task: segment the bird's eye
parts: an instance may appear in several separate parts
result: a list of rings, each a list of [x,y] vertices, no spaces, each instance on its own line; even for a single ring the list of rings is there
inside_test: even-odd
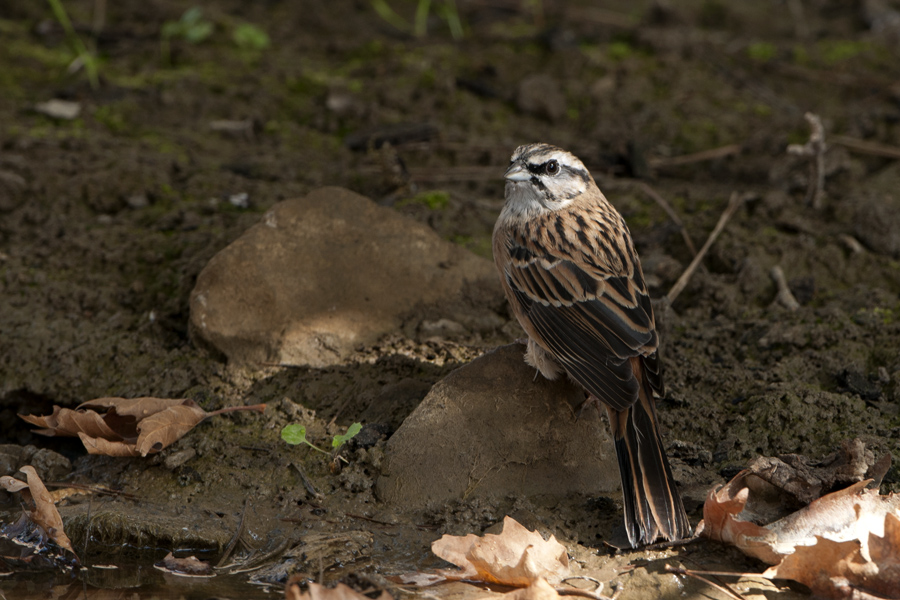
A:
[[[550,175],[554,176],[559,173],[560,169],[558,162],[555,160],[551,160],[546,164],[545,168],[545,172]]]

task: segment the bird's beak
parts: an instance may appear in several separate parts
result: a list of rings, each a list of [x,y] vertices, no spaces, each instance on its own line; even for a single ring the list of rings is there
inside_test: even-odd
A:
[[[527,181],[531,179],[531,175],[525,167],[518,162],[511,164],[505,173],[504,178],[510,181],[517,182]]]

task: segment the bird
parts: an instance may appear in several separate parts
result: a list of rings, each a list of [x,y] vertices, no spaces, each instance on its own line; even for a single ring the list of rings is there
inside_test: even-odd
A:
[[[525,361],[550,381],[565,375],[587,391],[587,400],[605,404],[614,440],[622,485],[625,527],[632,548],[652,543],[659,537],[674,541],[691,536],[691,527],[673,477],[660,434],[655,401],[665,395],[659,354],[659,338],[648,290],[629,229],[621,215],[605,197],[580,159],[571,153],[548,143],[518,146],[505,173],[505,203],[493,229],[492,249],[502,286],[513,313],[527,335]]]

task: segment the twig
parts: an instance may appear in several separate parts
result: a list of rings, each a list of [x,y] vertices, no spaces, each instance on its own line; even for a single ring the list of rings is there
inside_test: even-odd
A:
[[[775,301],[778,302],[788,309],[794,312],[801,306],[792,293],[788,285],[783,271],[780,266],[776,265],[770,271],[770,275],[777,287],[777,293]]]
[[[838,239],[849,249],[851,253],[856,254],[860,254],[865,252],[865,250],[861,243],[854,237],[848,234],[839,234]]]
[[[652,199],[666,212],[669,217],[680,229],[686,245],[693,256],[697,256],[697,250],[686,228],[674,208],[659,194],[649,185],[643,182],[638,182],[638,187],[648,196]]]
[[[689,164],[722,158],[734,154],[739,154],[742,150],[741,144],[731,144],[728,145],[685,155],[665,158],[662,157],[649,159],[647,162],[651,168],[661,168]]]
[[[76,490],[89,492],[93,494],[121,497],[131,500],[139,500],[140,498],[133,494],[118,490],[97,486],[87,485],[72,483],[65,483],[49,482],[45,484],[47,487],[66,488],[71,488]]]
[[[714,229],[710,234],[704,245],[687,268],[679,278],[665,297],[670,306],[682,291],[706,254],[729,220],[737,210],[744,203],[744,197],[736,192],[732,192],[728,205],[722,214]]]
[[[658,550],[667,549],[684,546],[698,542],[701,538],[696,532],[693,537],[677,540],[672,540],[651,544],[644,546],[644,550]]]
[[[580,590],[576,588],[553,588],[560,596],[576,596],[589,598],[593,600],[611,600],[611,597],[598,594],[584,590]]]
[[[301,466],[294,462],[291,462],[291,464],[298,472],[301,478],[301,480],[308,493],[315,498],[321,498],[320,494],[318,493],[310,480]]]
[[[567,11],[567,16],[571,19],[581,22],[614,27],[625,29],[632,29],[638,24],[637,20],[627,14],[605,9],[592,7],[578,7],[570,6]]]
[[[243,406],[239,406],[227,407],[208,413],[206,418],[216,415],[232,412],[247,411],[254,411],[262,413],[265,412],[266,404],[257,404],[259,405]]]
[[[841,145],[851,150],[866,154],[895,159],[900,159],[900,147],[892,146],[863,140],[843,135],[834,135],[829,139],[833,142]]]
[[[666,572],[693,577],[715,588],[729,596],[738,600],[745,600],[743,596],[733,590],[725,583],[719,584],[703,576],[706,575],[730,575],[741,576],[744,574],[738,573],[725,573],[689,570],[682,567],[676,567],[666,564],[665,567]]]
[[[815,209],[820,209],[824,193],[825,175],[825,153],[826,149],[824,128],[819,117],[813,113],[807,112],[804,117],[810,125],[811,131],[809,139],[805,145],[794,144],[788,145],[787,152],[793,155],[810,158],[810,178],[806,201],[808,205]]]
[[[237,528],[234,534],[225,549],[220,561],[216,564],[216,568],[222,568],[226,561],[232,554],[245,530],[246,526],[246,516],[249,504],[250,498],[248,495],[245,499],[244,504]]]

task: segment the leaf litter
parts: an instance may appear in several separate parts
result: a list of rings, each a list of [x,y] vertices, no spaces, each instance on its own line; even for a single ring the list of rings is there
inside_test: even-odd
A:
[[[745,553],[771,565],[762,575],[771,579],[791,579],[807,586],[817,596],[836,599],[900,599],[900,495],[879,495],[878,489],[869,489],[873,479],[859,479],[866,475],[883,475],[890,463],[882,458],[860,462],[862,443],[856,440],[844,445],[836,460],[831,456],[830,466],[817,472],[809,469],[809,464],[792,455],[775,459],[759,459],[720,489],[711,491],[704,505],[704,519],[698,527],[699,535],[733,545]],[[806,497],[812,498],[806,506],[782,516],[785,508]],[[847,487],[829,492],[827,483],[841,486],[848,479],[858,479]],[[825,494],[813,498],[816,491]]]
[[[87,401],[72,409],[54,406],[52,414],[44,416],[28,415],[18,415],[25,421],[40,428],[33,432],[48,436],[78,436],[89,453],[123,457],[145,456],[159,452],[181,438],[203,420],[218,414],[247,410],[263,412],[266,404],[249,406],[229,407],[207,413],[191,399],[169,399],[146,397],[128,399],[111,397]]]
[[[519,588],[504,595],[511,600],[548,600],[557,598],[561,595],[553,585],[560,583],[571,574],[567,549],[551,535],[546,541],[538,532],[530,531],[511,517],[505,516],[501,533],[481,536],[470,534],[463,536],[445,535],[432,543],[432,552],[438,557],[459,567],[457,571],[443,570],[433,573],[412,573],[400,577],[402,583],[423,586],[452,581],[463,581],[502,585]],[[581,593],[581,595],[597,598],[603,597],[590,593]]]
[[[18,469],[26,475],[27,482],[8,476],[0,476],[0,486],[7,491],[21,494],[31,509],[24,515],[43,533],[36,542],[27,532],[26,523],[17,524],[0,531],[3,537],[22,538],[17,544],[23,546],[22,555],[17,558],[27,562],[30,558],[40,554],[47,554],[47,549],[41,538],[48,537],[60,547],[69,552],[78,559],[71,542],[65,532],[62,519],[49,492],[33,466],[27,465]]]

